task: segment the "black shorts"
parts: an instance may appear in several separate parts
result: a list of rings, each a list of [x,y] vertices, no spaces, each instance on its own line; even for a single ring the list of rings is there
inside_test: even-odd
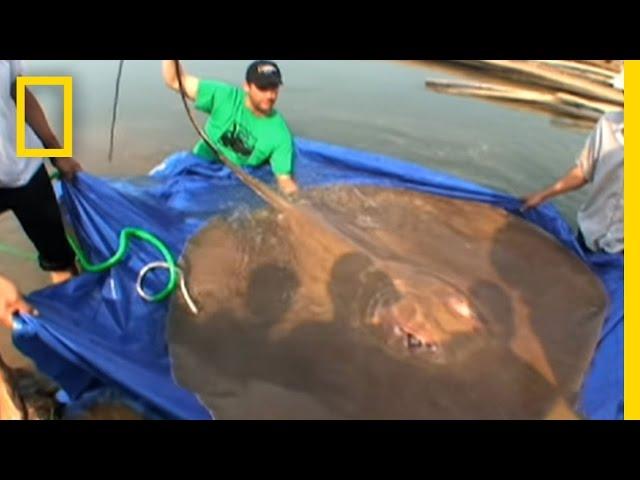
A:
[[[46,170],[43,165],[25,186],[17,188],[0,188],[0,213],[8,210],[12,210],[30,239],[39,253],[39,263],[41,268],[46,271],[66,271],[72,269],[75,265],[75,255],[68,243],[64,229],[58,204],[49,178]]]

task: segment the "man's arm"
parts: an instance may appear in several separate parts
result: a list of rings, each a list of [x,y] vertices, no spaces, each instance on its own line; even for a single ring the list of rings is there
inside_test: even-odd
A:
[[[581,188],[589,182],[584,172],[580,165],[576,165],[562,178],[548,188],[532,194],[524,198],[523,210],[527,210],[534,208],[547,201],[562,194],[576,190]]]
[[[26,122],[32,129],[41,141],[45,149],[61,149],[62,147],[57,137],[50,126],[43,109],[34,94],[27,88],[25,88],[25,118]],[[76,173],[82,170],[80,164],[71,158],[52,158],[52,161],[57,169],[62,173],[65,178],[72,179]],[[11,94],[14,101],[16,100],[16,82],[12,83]]]
[[[299,189],[297,184],[293,178],[289,175],[278,175],[277,178],[278,185],[281,192],[288,196],[294,195],[298,193]]]
[[[175,60],[163,60],[162,65],[162,72],[165,83],[170,89],[180,93],[180,87]],[[200,79],[194,76],[190,75],[183,69],[182,65],[180,65],[180,73],[186,96],[190,101],[195,101],[197,97]]]
[[[276,147],[273,152],[270,159],[272,170],[276,178],[278,184],[279,190],[287,196],[291,196],[297,194],[299,190],[298,186],[293,178],[294,164],[294,145],[292,136],[287,128],[283,135],[281,140]]]
[[[12,316],[17,313],[38,314],[28,303],[27,304],[15,285],[6,278],[0,275],[0,325],[12,329],[13,323]]]

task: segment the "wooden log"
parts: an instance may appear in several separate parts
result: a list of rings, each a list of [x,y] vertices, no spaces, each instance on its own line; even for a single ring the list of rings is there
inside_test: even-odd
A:
[[[620,105],[624,105],[624,96],[621,92],[611,87],[605,86],[569,73],[547,66],[524,61],[483,60],[479,61],[471,61],[465,60],[458,62],[494,71],[497,74],[506,75],[524,82],[528,82],[548,87],[553,89],[562,90],[590,98],[607,101]]]
[[[598,110],[604,108],[605,104],[601,104],[569,94],[546,93],[476,82],[469,82],[441,80],[426,80],[426,86],[436,92],[457,95],[530,103],[547,107],[553,111],[574,117],[597,121],[605,110]],[[616,106],[607,104],[608,109],[614,110]]]
[[[427,80],[426,85],[433,90],[444,93],[474,96],[479,96],[519,101],[542,102],[555,102],[554,95],[520,89],[516,89],[486,84],[477,83],[455,82],[435,80]]]
[[[604,69],[609,70],[617,74],[621,71],[624,61],[620,60],[578,60],[575,62],[587,65],[593,66]]]
[[[616,73],[612,71],[599,68],[570,61],[558,60],[535,60],[536,63],[550,66],[566,72],[583,76],[585,78],[598,83],[610,86]]]
[[[597,101],[562,92],[559,92],[554,95],[563,101],[564,104],[577,105],[604,113],[614,111],[619,111],[622,107],[614,103]]]

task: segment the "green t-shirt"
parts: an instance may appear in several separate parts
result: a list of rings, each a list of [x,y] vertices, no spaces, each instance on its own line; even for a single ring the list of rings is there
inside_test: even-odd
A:
[[[196,109],[210,115],[205,127],[205,131],[212,142],[227,159],[240,166],[259,166],[269,161],[276,176],[293,175],[293,161],[294,151],[292,135],[283,117],[275,110],[269,117],[258,117],[245,105],[246,93],[234,86],[215,81],[200,81],[195,105]],[[196,155],[212,161],[217,158],[202,139],[195,147],[193,151]]]

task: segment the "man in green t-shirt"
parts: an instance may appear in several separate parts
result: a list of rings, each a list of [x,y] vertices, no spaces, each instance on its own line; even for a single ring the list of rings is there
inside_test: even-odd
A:
[[[273,61],[256,61],[250,65],[247,71],[243,89],[222,82],[203,80],[188,74],[182,68],[180,73],[187,98],[195,103],[195,108],[209,115],[204,129],[209,139],[224,157],[239,166],[259,166],[269,162],[278,182],[279,190],[288,195],[297,193],[298,187],[293,178],[294,162],[293,137],[284,119],[274,107],[282,84],[282,77],[279,67]],[[180,92],[176,62],[172,60],[164,60],[162,65],[164,80],[170,89]],[[211,161],[216,161],[216,156],[202,139],[194,148],[194,154]]]

